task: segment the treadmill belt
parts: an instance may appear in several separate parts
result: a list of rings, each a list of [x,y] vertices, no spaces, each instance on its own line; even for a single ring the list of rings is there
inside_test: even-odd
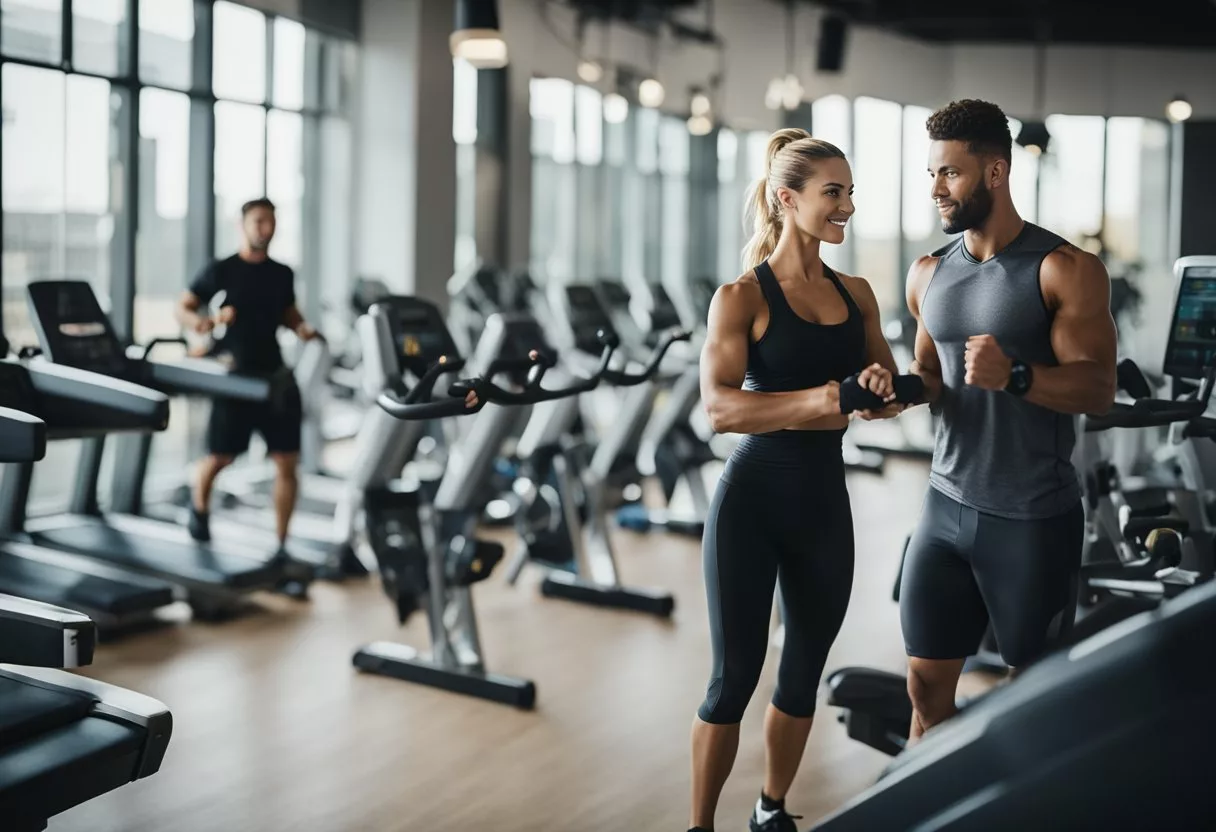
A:
[[[147,538],[125,533],[100,522],[86,520],[85,522],[29,533],[30,540],[34,544],[84,555],[125,568],[156,575],[170,581],[179,580],[235,588],[258,588],[274,585],[275,569],[267,564],[214,551],[204,545],[183,545],[171,541]]]
[[[87,614],[93,612],[117,616],[153,610],[173,602],[173,591],[170,585],[156,581],[148,580],[126,582],[83,573],[59,566],[8,554],[0,550],[0,592],[72,609],[79,609]]]

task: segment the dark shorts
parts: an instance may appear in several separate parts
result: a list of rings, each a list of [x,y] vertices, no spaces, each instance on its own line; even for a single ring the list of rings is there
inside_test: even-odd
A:
[[[213,400],[207,436],[208,453],[225,456],[238,456],[248,450],[252,433],[257,430],[265,442],[269,453],[296,453],[300,451],[301,441],[302,405],[299,389],[292,380],[279,386],[269,401],[259,402],[225,399]]]
[[[900,614],[907,656],[929,659],[958,659],[974,655],[990,622],[1002,660],[1011,667],[1021,667],[1039,658],[1071,626],[1083,544],[1084,514],[1080,503],[1066,513],[1046,519],[1018,520],[980,513],[930,488],[906,553],[900,588]]]

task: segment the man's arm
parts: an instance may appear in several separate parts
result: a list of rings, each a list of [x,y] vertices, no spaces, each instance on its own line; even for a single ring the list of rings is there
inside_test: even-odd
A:
[[[1050,338],[1059,366],[1034,365],[1032,383],[1026,397],[1027,401],[1067,414],[1100,414],[1109,410],[1116,397],[1117,331],[1110,307],[1110,278],[1099,257],[1071,246],[1048,254],[1041,267],[1041,284],[1046,296],[1056,309]]]
[[[1064,414],[1099,414],[1108,411],[1116,396],[1117,331],[1110,309],[1110,281],[1104,265],[1096,256],[1070,245],[1051,252],[1043,261],[1040,270],[1040,282],[1045,300],[1055,313],[1051,331],[1051,342],[1058,366],[1032,365],[1032,381],[1025,400]],[[989,335],[973,337],[967,345],[968,383],[992,390],[1003,390],[1009,381],[1012,361]]]
[[[943,386],[940,361],[934,343],[925,326],[920,313],[921,300],[936,268],[937,258],[927,255],[917,259],[910,268],[906,282],[906,300],[908,308],[917,324],[913,350],[914,358],[908,372],[920,376],[924,384],[922,403],[934,403],[940,398]]]
[[[719,287],[710,304],[706,336],[700,362],[701,398],[714,433],[762,433],[783,429],[835,414],[839,416],[839,385],[833,382],[821,387],[790,392],[766,393],[741,390],[747,367],[749,339],[756,308],[760,302],[758,286],[738,281]]]
[[[218,278],[216,274],[215,264],[210,264],[199,273],[180,297],[175,309],[175,317],[184,329],[204,334],[214,328],[215,322],[207,315],[202,312],[203,306],[218,292]]]

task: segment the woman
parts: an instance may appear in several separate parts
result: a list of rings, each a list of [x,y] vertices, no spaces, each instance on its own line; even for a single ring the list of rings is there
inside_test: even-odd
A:
[[[726,466],[712,504],[702,545],[713,647],[713,672],[692,730],[693,771],[691,825],[694,832],[712,831],[717,800],[736,756],[741,718],[757,685],[767,651],[774,588],[779,581],[785,634],[776,690],[765,717],[766,781],[750,822],[751,832],[796,832],[793,817],[784,810],[784,798],[798,768],[809,733],[826,656],[844,618],[853,583],[853,528],[842,453],[842,438],[850,420],[840,407],[840,383],[851,375],[889,404],[879,412],[859,412],[863,418],[888,418],[900,412],[893,393],[894,359],[883,335],[876,298],[865,279],[833,273],[820,259],[820,245],[843,243],[848,218],[854,213],[851,170],[841,150],[798,129],[783,129],[769,139],[765,176],[757,183],[754,200],[755,232],[743,254],[749,272],[715,292],[700,366],[702,399],[714,431],[745,434]]]

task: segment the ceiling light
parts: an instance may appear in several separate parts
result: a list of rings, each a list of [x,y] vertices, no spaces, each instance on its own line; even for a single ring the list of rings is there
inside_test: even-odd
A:
[[[591,84],[597,83],[602,77],[603,73],[602,68],[599,63],[591,60],[581,60],[578,65],[577,72],[580,79],[586,83]]]
[[[629,106],[628,101],[620,94],[615,91],[606,95],[603,100],[603,116],[605,121],[612,124],[618,124],[624,122],[628,116]]]
[[[496,0],[457,0],[455,7],[455,24],[449,40],[451,53],[456,58],[462,58],[478,69],[493,69],[505,67],[508,61],[507,45],[500,34]]]
[[[657,79],[649,78],[640,83],[638,89],[638,100],[641,105],[648,108],[658,108],[662,104],[665,97],[665,91],[662,84]]]
[[[1166,108],[1167,117],[1173,122],[1177,123],[1188,120],[1191,116],[1193,112],[1193,107],[1185,97],[1181,96],[1176,96],[1169,103]]]

